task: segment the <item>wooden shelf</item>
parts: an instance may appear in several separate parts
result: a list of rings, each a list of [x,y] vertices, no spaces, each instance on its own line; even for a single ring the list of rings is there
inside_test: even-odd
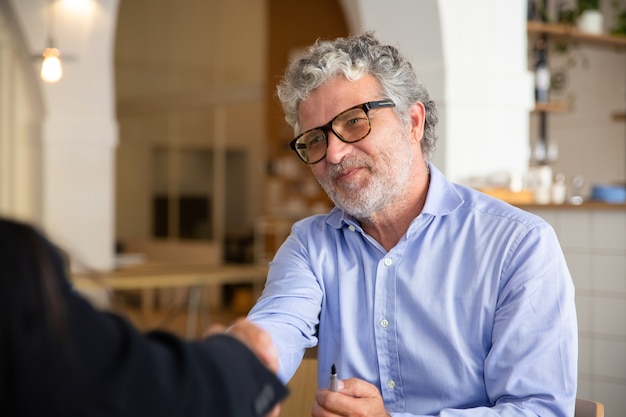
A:
[[[549,112],[553,113],[558,112],[566,112],[568,109],[568,103],[564,101],[553,101],[545,103],[536,103],[533,112]]]
[[[545,34],[557,39],[561,39],[573,42],[579,42],[593,44],[597,46],[612,46],[626,49],[626,37],[607,35],[603,34],[599,35],[582,32],[572,25],[560,24],[553,24],[535,21],[529,21],[527,24],[527,32],[530,34]]]
[[[598,47],[614,47],[622,50],[626,50],[626,36],[616,36],[604,34],[594,34],[582,32],[574,26],[565,24],[554,24],[537,21],[527,21],[527,30],[528,34],[540,35],[544,34],[549,36],[554,39],[575,43],[577,42],[592,45]],[[537,103],[534,110],[536,112],[563,112],[568,110],[567,102],[550,102],[548,103]],[[611,117],[614,121],[622,121],[626,120],[626,112],[614,112]]]

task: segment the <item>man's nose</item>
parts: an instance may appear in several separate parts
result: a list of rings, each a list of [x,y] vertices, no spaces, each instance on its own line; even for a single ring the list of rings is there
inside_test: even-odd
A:
[[[340,163],[343,158],[351,151],[352,144],[342,141],[331,129],[327,134],[327,143],[326,158],[327,162],[334,164]]]

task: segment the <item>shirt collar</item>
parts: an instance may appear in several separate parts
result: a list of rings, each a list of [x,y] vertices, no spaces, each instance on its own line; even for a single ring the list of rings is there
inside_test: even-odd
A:
[[[430,177],[430,182],[425,205],[422,212],[436,216],[447,215],[462,205],[464,201],[457,190],[455,185],[450,181],[431,163],[429,163]]]
[[[462,205],[464,201],[456,189],[454,184],[447,179],[432,163],[429,163],[430,180],[429,187],[424,208],[423,207],[422,212],[434,216],[441,216],[449,214]],[[358,221],[339,208],[335,207],[327,216],[326,223],[330,226],[337,229],[341,228],[343,224],[351,225],[360,230],[362,230]]]

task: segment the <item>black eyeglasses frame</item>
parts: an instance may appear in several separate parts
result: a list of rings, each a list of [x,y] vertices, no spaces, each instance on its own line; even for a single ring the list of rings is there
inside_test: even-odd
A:
[[[324,153],[320,158],[314,161],[308,161],[303,158],[298,151],[297,144],[298,139],[312,131],[316,130],[320,130],[323,134],[326,144],[326,149],[328,148],[328,132],[331,131],[344,143],[355,143],[367,137],[371,131],[371,121],[369,117],[369,111],[373,109],[392,107],[396,105],[392,100],[386,99],[363,103],[346,109],[338,114],[326,124],[322,126],[311,128],[295,137],[289,144],[290,148],[294,151],[303,162],[309,165],[317,163],[326,157],[326,150]],[[362,109],[365,113],[368,120],[369,127],[367,133],[362,137],[356,140],[350,141],[346,140],[337,132],[333,128],[333,124],[336,120],[338,118],[347,112],[354,110],[355,109]]]

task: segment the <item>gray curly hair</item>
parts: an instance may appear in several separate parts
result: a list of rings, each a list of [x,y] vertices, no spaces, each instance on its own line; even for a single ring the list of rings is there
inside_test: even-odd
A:
[[[428,92],[418,80],[411,64],[407,58],[401,55],[394,46],[381,45],[371,32],[362,35],[336,39],[331,41],[318,40],[315,44],[308,48],[304,55],[290,64],[277,88],[277,94],[283,108],[286,122],[295,129],[296,134],[301,133],[298,117],[298,107],[315,89],[341,74],[349,80],[357,80],[366,74],[374,76],[380,83],[384,98],[392,100],[396,105],[395,110],[404,124],[409,124],[409,106],[416,102],[422,102],[425,107],[426,117],[421,147],[426,161],[430,160],[435,149],[437,134],[438,113],[435,103],[431,100]]]

